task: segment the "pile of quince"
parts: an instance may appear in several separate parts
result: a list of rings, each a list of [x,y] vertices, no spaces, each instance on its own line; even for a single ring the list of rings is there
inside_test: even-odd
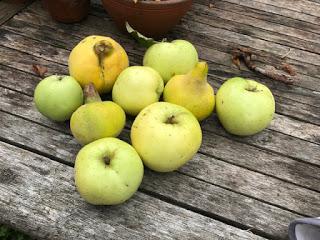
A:
[[[77,155],[75,163],[75,184],[80,195],[89,203],[98,205],[105,204],[110,205],[122,203],[131,197],[137,190],[142,181],[145,165],[152,170],[162,172],[174,171],[191,159],[201,146],[202,134],[199,122],[211,115],[215,107],[217,115],[224,128],[230,133],[243,136],[252,135],[266,128],[274,116],[275,106],[273,95],[267,87],[254,81],[237,77],[227,80],[220,88],[215,97],[213,89],[207,81],[208,67],[206,62],[199,62],[197,50],[190,42],[183,40],[156,43],[149,48],[144,55],[143,66],[130,66],[127,54],[120,44],[108,37],[100,36],[89,36],[82,40],[71,52],[69,58],[69,76],[53,75],[42,80],[35,89],[34,99],[37,109],[44,115],[54,121],[65,121],[70,119],[70,128],[73,135],[80,144],[84,145]],[[126,114],[135,116],[130,135],[132,146],[125,142],[116,138],[126,125]],[[102,101],[100,95],[112,93],[112,101]]]

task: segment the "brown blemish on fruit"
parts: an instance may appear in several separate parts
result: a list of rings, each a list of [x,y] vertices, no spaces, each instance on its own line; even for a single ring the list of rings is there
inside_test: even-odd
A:
[[[101,78],[104,83],[105,81],[105,75],[104,70],[105,72],[104,65],[104,61],[106,57],[110,55],[113,51],[114,48],[110,42],[105,40],[101,40],[95,44],[93,48],[95,53],[98,58],[98,63],[99,65]]]

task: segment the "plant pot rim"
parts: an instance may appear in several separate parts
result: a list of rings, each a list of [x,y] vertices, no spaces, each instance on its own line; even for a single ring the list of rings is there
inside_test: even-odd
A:
[[[111,1],[120,3],[128,5],[134,5],[138,7],[141,6],[146,6],[154,7],[158,6],[163,7],[165,6],[176,5],[187,2],[189,2],[192,0],[165,0],[161,1],[147,0],[138,0],[138,2],[136,3],[132,0],[101,0],[104,1]]]

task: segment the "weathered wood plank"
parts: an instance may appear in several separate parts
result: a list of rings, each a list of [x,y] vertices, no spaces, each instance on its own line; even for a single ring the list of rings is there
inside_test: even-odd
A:
[[[289,156],[295,159],[299,159],[308,162],[316,164],[320,166],[320,145],[318,144],[306,141],[287,135],[266,129],[259,133],[252,136],[246,137],[238,137],[230,134],[226,132],[218,122],[218,120],[213,118],[209,118],[202,123],[202,127],[207,131],[216,133],[216,134],[224,136],[237,141],[246,143],[266,150],[271,151],[282,154],[286,156]],[[319,135],[317,135],[316,139],[318,142]],[[313,132],[313,128],[309,131]]]
[[[318,16],[314,16],[291,10],[274,6],[259,2],[255,1],[247,0],[223,0],[232,3],[238,4],[246,7],[260,10],[288,17],[293,19],[297,19],[303,21],[319,25],[319,18]]]
[[[210,215],[218,216],[229,219],[238,223],[248,223],[249,229],[252,227],[252,232],[261,231],[265,232],[267,237],[274,239],[287,239],[287,223],[300,215],[292,214],[273,206],[267,205],[237,193],[231,193],[226,189],[219,188],[215,186],[184,175],[180,174],[178,175],[174,173],[163,174],[147,171],[142,184],[142,188],[152,192],[156,187],[158,189],[157,194],[166,199],[172,199],[178,201],[184,200],[183,204],[191,208],[200,209]],[[275,220],[279,226],[273,223]],[[166,177],[166,181],[162,180]],[[179,189],[176,193],[175,189]]]
[[[134,197],[124,204],[111,207],[98,207],[87,204],[82,200],[75,190],[72,168],[18,148],[0,142],[0,166],[1,177],[0,186],[1,190],[0,203],[0,222],[4,222],[39,239],[159,239],[235,239],[255,239],[259,240],[263,238],[246,231],[240,230],[209,218],[164,202],[139,192]]]
[[[277,24],[282,24],[280,25],[291,27],[305,31],[312,32],[318,34],[319,32],[319,25],[307,22],[292,18],[289,15],[288,17],[277,14],[271,12],[267,12],[262,9],[253,8],[240,5],[236,3],[231,3],[226,1],[222,1],[218,0],[219,1],[215,1],[212,8],[220,9],[235,13],[238,13],[243,16],[242,18],[248,17],[252,17],[258,20],[262,20],[270,23]],[[194,2],[205,6],[209,6],[209,2],[213,2],[209,0],[197,0]]]
[[[312,52],[320,53],[320,42],[319,44],[320,35],[291,27],[284,26],[284,25],[267,22],[253,17],[243,17],[241,14],[215,8],[209,8],[200,4],[193,4],[193,11],[189,12],[186,17],[188,21],[198,21],[214,27],[221,28],[247,35],[288,46],[294,48],[305,50]]]
[[[262,51],[266,50],[273,55],[281,57],[286,55],[290,49],[290,48],[276,43],[270,42],[239,33],[223,29],[210,26],[197,22],[182,20],[181,22],[181,26],[183,29],[190,30],[192,29],[192,34],[196,33],[205,35],[208,39],[216,39],[223,40],[230,44],[235,46],[240,45],[248,47]],[[318,66],[320,65],[320,56],[317,54],[297,49],[293,49],[287,57],[289,59],[307,63]],[[190,33],[187,30],[186,33]]]
[[[245,196],[249,194],[252,190],[256,191],[253,186],[251,189],[247,187],[243,196],[228,190],[188,177],[181,176],[177,173],[172,173],[165,176],[162,174],[154,174],[147,169],[142,186],[142,189],[147,190],[156,194],[161,194],[172,201],[180,202],[197,209],[208,213],[205,215],[219,216],[224,219],[228,219],[233,222],[237,222],[247,227],[251,227],[282,239],[286,237],[287,223],[293,219],[300,216],[282,209]],[[298,192],[290,191],[295,196],[290,196],[297,202],[286,202],[286,204],[293,205],[297,208],[305,209],[309,203],[305,202],[295,198],[301,194],[310,196],[303,188],[294,187],[294,189],[298,188]],[[206,176],[206,182],[218,181],[214,183],[228,185],[227,189],[232,189],[235,183],[230,182],[228,174],[225,179],[221,181],[221,174],[217,172],[217,178],[208,179],[207,168],[201,168],[203,171],[202,176]],[[55,153],[55,157],[66,159],[72,165],[75,153],[67,153],[69,146]],[[51,151],[45,150],[45,145],[56,145],[56,139],[52,142],[47,140],[43,145],[42,150],[37,146],[39,152],[45,151],[47,153]],[[32,127],[26,121],[24,127],[30,129],[34,134],[38,134],[37,127]],[[214,164],[211,168],[215,170],[214,161],[211,157],[210,160],[203,158],[203,164]],[[39,131],[41,132],[48,137],[55,132],[48,129],[44,129]],[[20,144],[34,148],[36,144],[32,143],[25,144],[25,140],[20,143],[19,139],[13,140]],[[229,171],[235,170],[235,166],[222,163]],[[190,194],[198,196],[198,201],[190,201]],[[237,174],[233,178],[239,175],[243,177],[241,168],[237,168]],[[240,183],[234,186],[237,192],[241,192]],[[270,181],[266,181],[265,187],[274,189],[274,185],[267,186]],[[198,159],[194,159],[189,164],[197,164]],[[61,138],[68,138],[68,136],[64,137],[60,133],[56,132]],[[246,170],[246,174],[252,175],[252,172]],[[286,191],[281,196],[285,196],[290,193]],[[192,169],[186,172],[189,174],[193,171]],[[275,191],[283,192],[280,188]],[[203,194],[198,193],[202,188]],[[173,184],[172,188],[166,188]],[[263,196],[264,202],[267,196]],[[311,199],[315,196],[313,192]],[[17,123],[17,120],[10,120]],[[276,199],[279,199],[279,192]],[[228,201],[229,205],[224,204]],[[246,184],[252,184],[248,181]],[[255,172],[252,177],[256,176]],[[275,186],[283,186],[278,184]],[[314,209],[309,210],[314,212]],[[300,193],[299,189],[303,192]],[[201,155],[197,155],[201,158]]]
[[[32,0],[28,0],[24,3],[14,3],[13,1],[7,0],[4,0],[0,1],[0,25],[1,25],[17,13],[28,5],[32,2],[33,2]]]
[[[320,4],[313,2],[302,0],[297,0],[293,3],[292,1],[288,0],[279,1],[271,0],[255,0],[255,1],[273,6],[280,8],[292,10],[302,14],[310,15],[320,17]]]
[[[52,64],[52,61],[50,61],[24,53],[19,52],[17,51],[13,51],[13,49],[2,47],[0,45],[0,55],[2,56],[6,56],[1,59],[1,64],[14,68],[17,68],[18,70],[27,72],[33,74],[32,66],[35,64],[42,65],[40,66],[45,66],[48,70],[47,74],[49,75],[56,74],[68,74],[68,71],[65,66],[58,64]]]
[[[316,143],[320,144],[320,126],[318,126],[303,122],[283,116],[283,115],[276,114],[275,117],[274,122],[273,120],[268,128],[277,131],[282,132],[289,135]]]

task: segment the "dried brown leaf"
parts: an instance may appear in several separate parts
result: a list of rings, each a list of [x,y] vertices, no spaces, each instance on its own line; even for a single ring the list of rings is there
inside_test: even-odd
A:
[[[242,60],[247,67],[251,70],[257,72],[266,76],[274,80],[283,82],[287,84],[292,84],[295,80],[289,76],[278,71],[277,70],[274,66],[266,65],[264,67],[260,67],[256,65],[253,59],[254,54],[253,54],[251,50],[247,48],[237,48],[232,51],[232,61],[236,66],[240,66],[240,60]],[[294,70],[290,65],[286,64],[289,66],[284,66],[286,70],[282,69],[283,70],[290,74],[290,75],[294,73]]]
[[[296,71],[290,64],[284,63],[283,63],[281,67],[281,69],[289,74],[289,75],[294,76],[296,75]]]
[[[239,70],[240,68],[240,61],[239,57],[235,56],[233,56],[232,58],[232,62]]]
[[[34,64],[33,66],[32,64],[32,68],[34,72],[34,73],[41,77],[44,77],[46,72],[47,72],[47,67],[39,65]]]

